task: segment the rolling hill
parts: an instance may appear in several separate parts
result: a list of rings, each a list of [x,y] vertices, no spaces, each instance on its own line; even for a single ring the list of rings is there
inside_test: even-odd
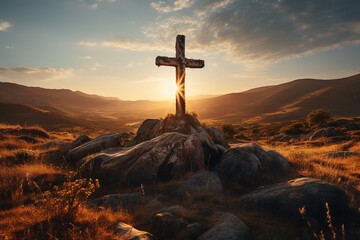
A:
[[[208,97],[201,99],[189,99],[187,103],[188,110],[198,113],[202,120],[207,120],[223,122],[255,121],[264,122],[269,122],[291,120],[305,117],[308,112],[318,108],[328,109],[333,116],[360,116],[360,74],[348,77],[330,80],[308,79],[301,79],[277,85],[261,87],[238,93],[234,93],[213,97]],[[87,122],[100,122],[108,124],[116,123],[118,125],[139,122],[146,118],[156,118],[174,112],[174,104],[168,101],[125,101],[115,98],[110,98],[64,89],[47,89],[36,87],[29,87],[11,83],[0,83],[0,117],[0,121],[9,122],[19,121],[15,123],[28,122],[67,123],[76,122],[80,124]]]
[[[233,93],[213,98],[200,100],[191,102],[191,108],[198,112],[202,118],[223,121],[237,122],[238,121],[260,121],[265,122],[289,120],[305,117],[308,112],[314,109],[320,108],[324,108],[330,111],[334,116],[349,116],[360,115],[360,74],[345,78],[329,80],[307,79],[301,79],[277,85],[257,88],[239,93]]]

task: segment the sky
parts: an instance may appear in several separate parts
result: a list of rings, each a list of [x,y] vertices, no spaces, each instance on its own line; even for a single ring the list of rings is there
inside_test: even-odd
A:
[[[186,36],[186,58],[204,59],[206,66],[202,69],[186,69],[186,96],[217,95],[241,91],[262,86],[278,84],[301,78],[335,79],[360,73],[360,0],[354,0],[0,0],[0,81],[40,87],[77,90],[87,93],[119,98],[125,100],[156,100],[173,99],[175,95],[175,71],[173,67],[155,66],[155,56],[175,56],[175,43],[176,35],[181,34]]]

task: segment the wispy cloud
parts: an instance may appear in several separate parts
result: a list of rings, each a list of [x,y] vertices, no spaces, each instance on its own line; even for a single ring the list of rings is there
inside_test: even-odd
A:
[[[117,2],[117,0],[78,0],[80,3],[95,10],[96,9],[98,9],[101,5],[106,4],[111,4]]]
[[[94,64],[91,68],[92,71],[95,71],[102,67],[104,67],[104,65],[99,63],[94,63]]]
[[[91,60],[94,59],[90,56],[81,56],[80,58],[83,60]]]
[[[188,8],[194,5],[195,1],[196,0],[174,0],[172,4],[168,4],[170,3],[164,1],[160,1],[152,2],[150,5],[151,7],[157,11],[162,12],[168,13],[171,12],[178,11],[183,9]]]
[[[126,66],[127,68],[131,68],[136,67],[143,66],[143,63],[142,62],[134,61],[130,61]]]
[[[11,27],[13,25],[9,22],[4,20],[0,20],[0,31],[5,31]]]
[[[80,46],[89,47],[94,47],[98,45],[98,43],[97,42],[89,41],[82,41],[78,43]]]
[[[73,69],[67,69],[59,68],[59,69],[47,67],[43,67],[39,68],[35,67],[0,67],[0,79],[3,81],[11,81],[18,80],[22,81],[37,80],[43,81],[68,78],[72,76],[74,71]]]
[[[108,40],[102,42],[101,45],[105,47],[109,47],[127,50],[134,51],[153,51],[158,50],[156,51],[163,50],[167,50],[169,49],[164,46],[162,46],[150,43],[129,39],[120,38],[117,38]]]
[[[98,3],[97,2],[91,5],[89,6],[93,9],[97,9],[98,7]]]

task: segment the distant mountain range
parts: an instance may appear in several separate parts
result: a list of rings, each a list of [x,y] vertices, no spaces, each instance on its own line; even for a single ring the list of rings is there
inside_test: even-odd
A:
[[[360,74],[348,77],[330,80],[308,79],[301,79],[277,85],[261,87],[238,93],[233,93],[214,97],[206,96],[200,99],[192,98],[187,101],[187,109],[197,113],[202,120],[206,120],[222,122],[267,122],[291,120],[305,117],[309,111],[319,108],[326,108],[333,116],[360,116]],[[119,99],[87,94],[81,92],[64,89],[47,89],[36,87],[29,87],[11,83],[0,83],[0,122],[23,123],[47,125],[56,124],[70,125],[74,123],[78,125],[85,123],[90,125],[96,122],[113,123],[117,125],[137,123],[146,118],[156,118],[174,112],[174,104],[169,101],[124,101]]]

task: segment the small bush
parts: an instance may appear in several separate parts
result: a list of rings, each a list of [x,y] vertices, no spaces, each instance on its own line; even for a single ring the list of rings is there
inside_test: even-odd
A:
[[[15,152],[16,163],[21,164],[19,163],[34,162],[34,159],[35,161],[37,157],[35,152],[31,150],[27,149],[20,149]]]
[[[199,119],[199,115],[195,112],[187,112],[187,115],[189,115],[194,118]]]
[[[234,137],[234,136],[236,132],[234,126],[230,124],[225,124],[223,125],[222,126],[222,131],[229,137]]]
[[[306,120],[309,126],[322,125],[327,122],[330,118],[330,112],[324,109],[317,109],[312,111],[307,115],[307,116]]]
[[[280,132],[284,133],[288,135],[295,135],[304,134],[308,132],[308,128],[306,123],[302,122],[296,122],[289,125],[282,128],[281,128]]]
[[[95,190],[99,188],[99,180],[78,179],[73,182],[66,182],[62,187],[56,186],[54,187],[53,191],[47,191],[42,194],[42,198],[36,201],[46,209],[48,213],[54,214],[56,216],[62,216],[66,218],[72,218],[79,208],[81,204],[85,203],[89,197]]]

